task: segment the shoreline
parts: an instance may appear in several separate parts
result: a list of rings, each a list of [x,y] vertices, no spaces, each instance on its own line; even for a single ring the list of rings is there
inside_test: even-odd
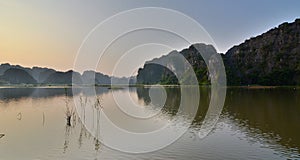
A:
[[[127,85],[123,84],[117,85],[107,85],[109,84],[101,85],[76,85],[56,84],[40,84],[36,85],[28,84],[22,84],[20,85],[0,85],[0,88],[71,88],[76,87],[76,88],[95,87],[106,87],[110,89],[121,88],[140,87],[148,88],[151,87],[157,87],[161,86],[169,88],[176,88],[181,86],[188,87],[193,87],[198,86],[196,85],[157,85],[159,84],[151,85],[140,85],[142,84],[134,85]],[[266,89],[285,88],[289,88],[300,89],[300,86],[267,86],[253,85],[250,85],[246,86],[226,86],[226,88],[235,88],[254,89]],[[200,87],[203,87],[208,88],[212,86],[210,85],[198,85]]]

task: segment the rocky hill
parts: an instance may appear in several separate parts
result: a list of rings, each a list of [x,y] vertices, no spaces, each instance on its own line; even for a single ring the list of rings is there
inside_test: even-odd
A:
[[[10,69],[17,69],[25,71],[32,77],[36,80],[36,83],[42,83],[52,74],[56,72],[55,70],[47,68],[35,67],[31,68],[23,67],[19,65],[11,65],[7,63],[0,65],[0,76],[4,74],[4,72]],[[23,78],[21,77],[20,77],[18,78]]]
[[[126,84],[129,82],[131,84],[135,83],[135,77],[121,77],[123,78],[115,77],[111,77],[98,72],[92,71],[85,71],[82,75],[79,73],[71,70],[66,72],[62,72],[47,68],[35,67],[31,68],[23,67],[19,65],[11,65],[7,63],[0,65],[0,85],[19,84],[54,84],[61,85],[80,84],[91,85],[95,84],[100,85],[106,85],[111,84],[111,79],[116,84]]]
[[[47,68],[34,67],[30,70],[29,68],[29,71],[26,72],[28,72],[36,79],[38,83],[44,83],[47,78],[52,74],[56,72],[55,70]]]
[[[235,46],[228,50],[225,54],[221,54],[226,70],[227,81],[228,85],[300,85],[300,18],[291,23],[284,23],[276,27],[261,35],[247,40],[242,44]],[[0,84],[17,84],[21,83],[30,84],[69,84],[73,83],[82,84],[110,84],[112,80],[119,84],[135,83],[142,84],[178,84],[187,78],[185,77],[186,70],[182,69],[174,57],[177,55],[183,56],[192,66],[197,76],[199,84],[209,84],[211,75],[208,71],[207,67],[201,55],[212,55],[217,53],[213,46],[202,44],[195,44],[181,51],[173,51],[167,55],[152,60],[145,63],[143,67],[139,69],[137,77],[122,78],[112,77],[93,71],[87,71],[82,74],[73,71],[63,72],[58,72],[52,69],[36,67],[28,68],[17,65],[4,64],[0,65]],[[174,70],[178,74],[183,75],[183,79],[178,80],[173,72]],[[74,74],[74,82],[72,80]]]
[[[101,73],[98,73],[94,71],[85,71],[82,75],[82,80],[84,84],[110,84],[111,82],[111,78],[108,76]]]
[[[235,46],[228,50],[225,54],[221,54],[225,65],[228,85],[300,85],[300,18],[291,23],[284,23],[273,29],[263,34],[245,41],[245,42],[239,45]],[[170,73],[167,68],[154,64],[157,61],[167,61],[164,59],[168,59],[169,63],[173,63],[169,57],[177,52],[174,51],[165,56],[146,62],[143,68],[140,69],[137,76],[137,83],[142,84],[155,84],[159,83],[164,84],[177,84],[178,82],[174,74]],[[214,49],[212,46],[203,44],[196,44],[176,53],[183,55],[189,62],[192,65],[200,84],[207,84],[210,82],[207,68],[199,52],[196,48],[201,48],[204,54],[210,54]]]
[[[284,23],[273,29],[257,37],[247,40],[243,43],[228,50],[228,52],[224,56],[229,84],[236,85],[249,85],[253,84],[268,85],[300,85],[300,19],[297,19],[294,23]]]
[[[74,84],[82,84],[82,79],[80,73],[72,71],[71,69],[70,71],[64,72],[56,72],[50,75],[43,83],[48,84],[69,84],[67,85]]]
[[[201,51],[203,55],[210,56],[218,53],[217,52],[212,45],[199,44],[195,44],[190,46],[190,47],[179,52],[177,51],[173,51],[166,55],[159,58],[154,59],[150,61],[146,62],[143,68],[139,69],[137,77],[137,84],[158,84],[156,83],[164,84],[177,84],[182,83],[188,78],[185,76],[186,70],[183,69],[189,68],[181,66],[186,64],[182,61],[175,54],[179,54],[183,56],[193,68],[197,76],[199,84],[208,84],[209,82],[208,70],[206,64],[199,51]],[[178,75],[182,75],[182,77],[179,81],[176,77],[174,73]]]
[[[7,70],[6,70],[2,76],[0,76],[2,83],[19,84],[36,84],[37,82],[31,75],[24,70],[15,68],[11,68]]]

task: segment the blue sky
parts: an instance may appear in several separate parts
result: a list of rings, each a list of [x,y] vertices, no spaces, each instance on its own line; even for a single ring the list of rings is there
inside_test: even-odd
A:
[[[211,0],[207,1],[199,0],[155,0],[151,1],[141,1],[138,3],[130,5],[137,6],[157,6],[175,9],[182,12],[195,19],[206,29],[216,42],[221,52],[225,52],[234,45],[242,42],[246,39],[262,33],[284,22],[291,22],[300,17],[300,1],[296,0],[286,0],[284,1],[274,0]]]

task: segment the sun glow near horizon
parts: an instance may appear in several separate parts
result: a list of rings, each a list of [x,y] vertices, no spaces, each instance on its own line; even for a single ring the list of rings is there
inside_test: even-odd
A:
[[[220,49],[219,52],[223,53],[228,49],[234,45],[240,43],[250,36],[254,36],[283,22],[300,16],[300,11],[295,3],[300,3],[297,1],[290,4],[286,2],[280,3],[276,3],[260,2],[259,6],[256,2],[237,2],[230,7],[227,2],[200,2],[196,1],[191,4],[179,1],[175,3],[168,0],[160,2],[156,1],[143,1],[143,3],[131,0],[124,4],[116,0],[110,1],[99,1],[91,3],[87,3],[77,0],[71,2],[58,0],[52,1],[33,1],[9,0],[11,1],[0,0],[0,63],[8,63],[30,67],[36,66],[52,68],[61,71],[72,70],[79,47],[88,33],[98,24],[107,18],[121,11],[139,7],[152,6],[163,7],[177,10],[184,13],[198,21],[211,35]],[[229,12],[231,8],[245,7],[245,3],[249,6],[254,7],[258,7],[258,11],[254,13],[251,9],[236,10],[237,13]],[[110,68],[102,65],[97,70],[101,72],[108,73]],[[167,53],[159,53],[154,56],[166,54]],[[211,14],[211,10],[215,10],[214,14]],[[228,8],[224,11],[224,5]],[[208,12],[212,16],[207,16]],[[254,15],[249,14],[250,12]]]

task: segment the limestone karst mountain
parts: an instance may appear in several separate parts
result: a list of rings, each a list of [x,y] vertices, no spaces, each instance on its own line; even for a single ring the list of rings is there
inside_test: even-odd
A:
[[[221,54],[226,69],[227,85],[300,85],[300,18],[291,23],[284,23],[275,28],[274,28],[263,34],[245,41],[245,42],[239,45],[235,46],[228,50],[225,54]],[[199,46],[204,54],[209,54],[214,50],[212,46],[203,44],[195,44],[181,51],[180,52],[174,51],[165,56],[160,57],[147,62],[145,64],[139,71],[137,77],[137,83],[144,84],[177,84],[178,82],[174,74],[169,72],[167,68],[156,64],[157,61],[164,61],[170,64],[174,63],[170,57],[174,54],[182,54],[189,62],[192,65],[200,84],[210,84],[209,74],[205,63],[199,52]]]

